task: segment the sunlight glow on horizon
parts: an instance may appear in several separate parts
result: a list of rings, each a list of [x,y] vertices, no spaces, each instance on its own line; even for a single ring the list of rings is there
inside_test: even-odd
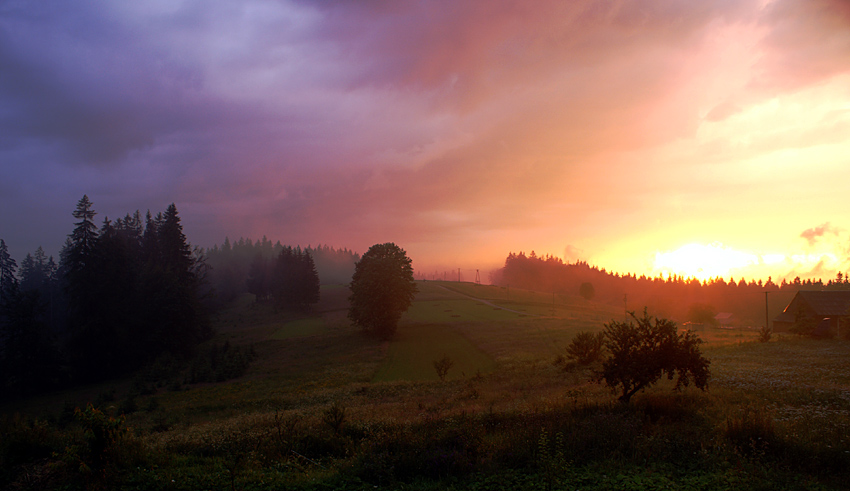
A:
[[[796,276],[815,279],[830,280],[832,272],[841,270],[842,262],[837,254],[825,250],[803,254],[782,254],[776,253],[760,254],[738,250],[718,242],[709,244],[689,243],[673,251],[656,252],[652,274],[667,278],[674,275],[704,281],[716,278],[730,279],[765,280],[771,277],[777,284],[783,279],[790,281]]]
[[[666,277],[674,275],[696,278],[702,281],[718,277],[727,277],[731,271],[760,263],[758,255],[738,251],[717,242],[707,245],[693,243],[685,245],[674,251],[664,252],[656,252],[654,267],[655,271]]]

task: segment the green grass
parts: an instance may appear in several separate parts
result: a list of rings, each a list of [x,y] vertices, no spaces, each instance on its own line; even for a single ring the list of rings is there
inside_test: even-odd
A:
[[[479,322],[514,320],[527,315],[523,313],[518,313],[478,302],[474,300],[461,298],[453,299],[448,299],[437,301],[415,301],[402,318],[402,322],[415,323],[438,323]]]
[[[130,389],[127,379],[6,404],[0,411],[0,488],[230,489],[232,477],[236,489],[845,489],[850,476],[850,342],[835,340],[818,341],[781,336],[768,343],[755,342],[756,330],[699,329],[712,372],[708,393],[691,388],[676,394],[667,380],[634,397],[632,405],[624,408],[607,388],[590,382],[591,369],[565,371],[552,363],[579,331],[599,331],[607,321],[622,319],[622,309],[574,297],[547,294],[460,283],[421,282],[419,295],[391,341],[381,342],[364,335],[346,320],[347,288],[322,288],[322,301],[309,316],[290,315],[245,297],[217,317],[218,342],[253,346],[258,356],[244,377],[220,383],[198,384],[136,397],[137,410],[126,414],[125,425],[134,428],[110,452],[110,467],[96,476],[78,471],[91,441],[62,407],[82,406],[114,388],[115,399],[102,404],[104,412],[117,417]],[[432,363],[444,355],[455,361],[445,382],[439,382]],[[334,407],[344,409],[345,423],[335,431],[323,418]]]
[[[422,381],[439,380],[432,363],[446,355],[455,363],[449,371],[447,379],[456,379],[465,378],[493,371],[496,366],[494,360],[449,326],[438,324],[417,324],[406,326],[399,330],[388,347],[386,360],[375,374],[373,381],[392,381],[399,380]]]
[[[323,319],[319,317],[311,317],[290,321],[286,323],[274,332],[269,339],[282,340],[318,335],[328,332],[328,327]]]

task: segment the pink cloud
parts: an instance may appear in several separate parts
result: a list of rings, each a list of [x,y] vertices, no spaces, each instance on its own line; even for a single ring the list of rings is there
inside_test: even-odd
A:
[[[800,237],[806,239],[809,245],[812,246],[816,244],[821,238],[828,234],[834,235],[838,236],[840,230],[833,226],[828,222],[819,226],[808,229],[804,231],[800,234]]]

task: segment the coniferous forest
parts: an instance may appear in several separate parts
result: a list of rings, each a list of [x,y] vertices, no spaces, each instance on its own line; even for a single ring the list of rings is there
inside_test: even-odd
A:
[[[4,394],[12,396],[75,384],[114,378],[137,369],[165,353],[182,359],[190,356],[197,344],[211,336],[208,308],[204,303],[206,268],[202,257],[193,251],[184,234],[176,206],[172,204],[163,212],[142,217],[138,211],[113,221],[105,217],[98,227],[93,203],[84,195],[73,212],[74,226],[61,250],[59,264],[52,257],[46,258],[42,248],[24,258],[18,272],[15,260],[9,257],[5,242],[0,242],[0,262],[2,266],[2,286],[0,302],[0,325],[2,329],[2,358]]]
[[[115,220],[104,218],[98,225],[96,208],[86,195],[82,197],[73,212],[73,228],[62,248],[58,262],[52,257],[47,257],[42,247],[24,258],[20,265],[10,256],[5,242],[0,238],[0,371],[3,375],[0,398],[15,398],[52,389],[117,378],[163,359],[186,362],[195,355],[199,343],[212,337],[210,314],[243,293],[254,293],[258,301],[270,300],[283,309],[304,311],[319,300],[319,268],[326,282],[349,282],[358,255],[324,246],[303,249],[263,240],[242,239],[231,245],[229,240],[209,250],[192,247],[184,234],[178,210],[173,203],[157,215],[137,211]]]
[[[712,311],[712,316],[720,312],[736,312],[736,322],[741,328],[764,325],[765,305],[765,292],[771,293],[771,317],[781,311],[798,290],[849,290],[850,283],[844,274],[838,272],[837,277],[828,281],[796,278],[790,282],[783,279],[778,285],[771,278],[755,280],[714,278],[706,281],[674,275],[667,277],[652,277],[610,272],[582,261],[570,263],[549,255],[539,256],[533,251],[527,255],[523,252],[508,254],[503,267],[491,273],[491,284],[561,294],[581,295],[588,299],[619,306],[631,311],[646,307],[660,315],[682,321],[696,321],[694,310]]]

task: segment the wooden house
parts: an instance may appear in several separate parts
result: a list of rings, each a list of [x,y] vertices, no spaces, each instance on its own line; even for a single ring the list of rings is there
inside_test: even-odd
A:
[[[715,320],[717,321],[717,325],[722,328],[731,328],[733,323],[733,314],[726,312],[720,312],[715,315]]]
[[[814,327],[812,334],[819,336],[846,336],[850,329],[850,291],[799,291],[782,313],[773,319],[773,329],[778,332],[789,331],[797,322],[806,322]]]

